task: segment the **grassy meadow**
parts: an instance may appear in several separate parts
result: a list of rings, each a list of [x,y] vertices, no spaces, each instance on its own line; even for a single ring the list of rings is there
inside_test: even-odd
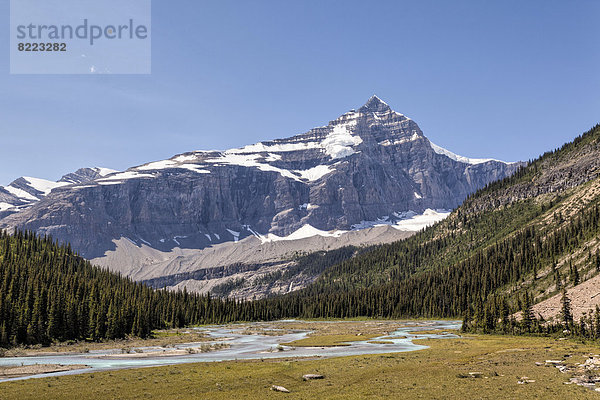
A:
[[[182,365],[111,371],[0,383],[0,399],[162,399],[354,399],[377,398],[428,399],[530,399],[541,398],[586,399],[599,398],[600,394],[584,387],[564,383],[569,381],[570,375],[545,362],[545,360],[564,360],[567,365],[582,363],[590,356],[600,352],[598,346],[551,338],[467,335],[459,339],[428,339],[417,341],[430,347],[421,351],[323,359],[288,359],[186,364]],[[351,323],[352,331],[343,335],[343,329],[338,326],[334,335],[316,333],[305,341],[308,346],[325,346],[356,337],[356,323]],[[322,374],[326,378],[318,380],[303,381],[302,376],[309,373]],[[270,390],[273,384],[288,388],[291,393],[281,393]],[[364,340],[372,334],[367,328],[358,338]],[[517,383],[525,379],[529,383]]]

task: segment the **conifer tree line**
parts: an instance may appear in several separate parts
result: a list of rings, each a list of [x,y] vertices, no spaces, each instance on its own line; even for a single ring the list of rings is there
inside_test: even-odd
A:
[[[532,335],[552,335],[556,334],[572,336],[585,339],[600,340],[600,307],[598,306],[583,313],[578,322],[574,320],[571,303],[566,291],[563,287],[561,297],[561,303],[559,315],[551,321],[546,321],[540,316],[535,316],[532,308],[533,306],[531,297],[528,292],[518,302],[518,306],[511,309],[504,297],[496,296],[487,299],[486,303],[478,302],[472,307],[468,307],[464,317],[461,330],[465,332],[489,334]],[[518,312],[519,318],[515,316],[512,312]]]
[[[15,231],[12,235],[0,230],[0,347],[7,347],[23,344],[47,344],[53,341],[114,339],[128,336],[147,337],[153,329],[175,327],[212,322],[220,323],[241,319],[241,307],[233,300],[214,299],[208,296],[154,289],[92,265],[74,253],[69,246],[59,245],[49,237],[40,237],[31,232]]]

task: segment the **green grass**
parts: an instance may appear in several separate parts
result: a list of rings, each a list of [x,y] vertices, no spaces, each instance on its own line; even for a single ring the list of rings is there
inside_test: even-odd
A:
[[[363,335],[341,334],[343,335],[322,335],[312,336],[287,343],[281,343],[284,345],[298,347],[322,347],[345,346],[349,346],[348,342],[368,340],[378,336],[377,334]]]

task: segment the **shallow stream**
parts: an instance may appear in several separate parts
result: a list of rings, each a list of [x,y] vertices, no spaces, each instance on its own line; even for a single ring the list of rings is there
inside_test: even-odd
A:
[[[213,340],[206,342],[179,344],[168,347],[146,347],[134,348],[132,354],[122,354],[122,349],[100,350],[92,350],[87,353],[59,353],[51,355],[0,358],[0,366],[13,366],[43,364],[58,364],[63,365],[84,364],[90,368],[12,378],[0,379],[0,382],[54,376],[85,373],[117,369],[146,367],[187,363],[250,359],[267,359],[297,357],[332,357],[413,351],[427,348],[422,345],[413,343],[413,339],[438,338],[447,339],[458,338],[454,334],[446,332],[438,334],[427,333],[419,334],[418,331],[445,330],[455,330],[460,328],[460,321],[411,321],[404,323],[405,327],[380,337],[362,341],[349,342],[349,346],[323,347],[296,347],[282,346],[281,343],[286,343],[305,338],[311,331],[295,331],[279,335],[243,334],[249,327],[269,330],[269,323],[260,323],[220,326],[206,326],[193,329],[203,333]],[[201,353],[202,345],[212,344],[227,343],[230,347]],[[155,352],[168,352],[191,349],[192,354],[160,355]],[[368,343],[379,340],[391,343]],[[152,351],[152,356],[143,355]]]

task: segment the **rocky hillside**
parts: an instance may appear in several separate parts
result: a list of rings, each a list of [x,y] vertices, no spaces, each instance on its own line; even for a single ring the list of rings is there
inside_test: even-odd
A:
[[[224,242],[202,250],[184,249],[177,249],[167,253],[158,252],[147,247],[143,248],[144,257],[139,256],[140,250],[130,242],[119,243],[118,250],[94,261],[100,265],[109,266],[118,271],[127,270],[132,278],[145,282],[156,288],[185,289],[191,292],[205,293],[210,292],[217,295],[248,299],[258,299],[277,294],[283,294],[304,288],[313,282],[326,268],[365,251],[374,246],[403,239],[415,233],[410,231],[400,231],[390,226],[386,225],[348,232],[337,236],[327,236],[315,235],[300,239],[262,242],[256,237],[248,237],[237,242]]]

